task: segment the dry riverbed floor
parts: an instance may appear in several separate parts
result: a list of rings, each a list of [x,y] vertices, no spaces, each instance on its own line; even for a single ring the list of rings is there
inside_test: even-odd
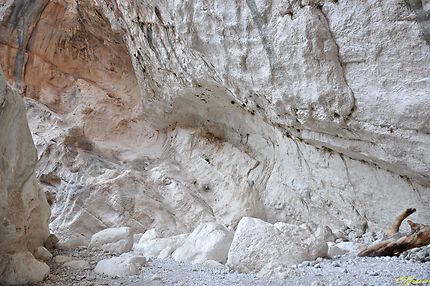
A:
[[[349,255],[344,255],[331,260],[325,259],[309,262],[283,269],[281,277],[277,275],[267,276],[237,273],[230,270],[226,267],[221,268],[204,265],[195,265],[177,262],[170,258],[166,259],[150,259],[146,266],[142,267],[139,275],[127,277],[118,277],[114,278],[98,274],[93,271],[98,261],[112,257],[112,255],[102,251],[83,249],[75,250],[55,250],[54,255],[64,255],[87,261],[91,266],[87,269],[71,269],[57,263],[53,260],[49,263],[51,268],[51,274],[42,282],[35,285],[145,285],[149,286],[166,285],[178,286],[183,285],[197,286],[258,285],[363,285],[408,285],[407,279],[430,279],[430,261],[427,249],[425,258],[418,261],[410,257],[357,257]]]

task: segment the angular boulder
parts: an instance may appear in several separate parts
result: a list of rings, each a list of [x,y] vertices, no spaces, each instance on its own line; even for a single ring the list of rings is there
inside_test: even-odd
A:
[[[139,268],[146,265],[146,261],[145,257],[133,255],[126,253],[118,257],[114,257],[109,259],[105,259],[98,262],[94,270],[95,272],[109,276],[114,277],[125,277],[139,274]]]
[[[351,255],[355,255],[361,250],[366,247],[365,245],[360,243],[355,242],[351,242],[347,241],[349,242],[341,242],[334,244],[334,246],[332,248],[334,247],[340,250],[340,251],[337,252],[343,252],[343,254],[347,253]],[[331,250],[332,253],[330,254],[333,254],[333,250]]]
[[[131,251],[133,246],[133,233],[129,227],[122,227],[118,228],[109,228],[101,231],[93,235],[89,244],[89,248],[96,248],[104,250],[114,254],[120,254]]]
[[[37,248],[36,249],[33,254],[35,258],[41,261],[47,261],[51,260],[53,255],[45,248],[45,247],[41,246]]]
[[[48,275],[50,270],[49,266],[35,259],[33,255],[29,252],[20,252],[15,254],[1,257],[1,263],[4,263],[4,269],[1,275],[0,285],[20,285],[25,284],[25,285],[41,281]]]
[[[172,253],[172,257],[176,260],[194,263],[202,263],[206,261],[211,260],[222,263],[225,263],[227,259],[227,254],[233,239],[233,233],[228,230],[225,226],[214,222],[210,222],[199,225],[187,238],[182,246]]]
[[[139,243],[134,246],[133,251],[143,255],[147,258],[157,257],[160,258],[165,258],[171,255],[176,249],[182,245],[189,234],[183,234],[175,236],[163,238],[157,238],[154,235],[152,239],[148,239],[148,236],[145,236],[146,232],[139,242]]]
[[[300,226],[284,223],[271,224],[255,218],[245,217],[240,220],[230,248],[228,254],[227,266],[237,271],[247,273],[255,273],[260,271],[268,265],[273,268],[281,266],[290,266],[294,264],[298,264],[306,260],[313,260],[320,256],[326,256],[328,247],[324,240],[324,232],[321,231],[313,232],[311,228],[304,226]]]
[[[139,244],[141,244],[147,241],[152,240],[156,238],[159,238],[159,235],[156,229],[149,229],[141,236],[139,240]]]
[[[46,239],[44,243],[44,247],[49,250],[53,250],[53,249],[57,248],[57,243],[58,245],[59,239],[54,234],[50,234],[47,239]]]
[[[335,256],[340,256],[346,254],[348,251],[344,249],[337,247],[335,243],[331,242],[329,242],[328,245],[328,257],[333,258],[337,257]]]

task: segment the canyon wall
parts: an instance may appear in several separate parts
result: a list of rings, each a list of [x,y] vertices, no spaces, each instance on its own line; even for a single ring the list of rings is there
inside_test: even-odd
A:
[[[270,222],[282,221],[291,223],[314,222],[347,232],[353,228],[358,236],[368,229],[384,228],[399,211],[407,207],[417,207],[415,221],[430,222],[430,79],[430,49],[428,44],[425,14],[429,7],[412,1],[389,0],[385,1],[270,1],[246,0],[229,2],[221,1],[140,1],[90,0],[16,1],[7,0],[0,7],[0,63],[7,77],[27,98],[28,118],[40,159],[36,172],[53,201],[51,229],[70,245],[83,244],[94,233],[106,227],[127,225],[139,232],[155,227],[166,235],[190,231],[201,222],[218,221],[234,229],[242,216],[254,216]]]
[[[43,245],[49,234],[48,226],[50,211],[45,195],[39,185],[34,173],[37,159],[37,155],[27,123],[25,106],[21,97],[17,91],[12,89],[7,84],[0,68],[0,177],[0,285],[19,284],[24,284],[35,281],[42,280],[49,271],[49,267],[45,264],[37,261],[32,254],[36,247]]]

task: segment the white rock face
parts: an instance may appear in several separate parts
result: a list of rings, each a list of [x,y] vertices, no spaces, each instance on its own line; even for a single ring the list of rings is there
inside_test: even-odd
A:
[[[2,285],[19,285],[32,283],[41,281],[48,275],[50,270],[49,266],[35,259],[30,252],[20,252],[18,253],[1,257],[2,275],[0,281]]]
[[[48,224],[50,209],[43,192],[37,182],[34,173],[37,158],[36,152],[27,123],[24,105],[20,95],[6,84],[3,74],[0,68],[0,206],[0,284],[23,284],[41,281],[49,271],[49,267],[45,264],[38,261],[31,254],[37,247],[41,246],[49,234]]]
[[[163,238],[157,238],[153,235],[155,234],[152,230],[148,230],[150,231],[146,232],[139,242],[139,243],[134,246],[133,249],[134,252],[142,255],[149,259],[149,258],[156,257],[161,258],[165,258],[169,256],[179,247],[184,243],[189,234],[183,234],[175,236]]]
[[[90,242],[89,247],[92,248],[97,248],[102,249],[111,253],[118,254],[122,254],[122,253],[131,251],[133,247],[133,233],[129,227],[121,227],[119,228],[109,228],[101,231],[93,235]]]
[[[402,208],[414,207],[418,209],[414,219],[423,223],[430,221],[430,96],[430,49],[416,19],[416,11],[411,10],[404,1],[393,0],[381,1],[363,0],[352,5],[347,1],[207,1],[174,0],[161,2],[147,1],[95,1],[81,2],[78,11],[76,1],[64,1],[62,6],[50,1],[40,15],[32,15],[39,20],[26,46],[27,57],[36,59],[20,63],[18,50],[9,47],[19,47],[18,35],[10,21],[14,5],[2,5],[0,32],[2,38],[0,63],[4,66],[11,82],[19,82],[29,98],[29,117],[40,158],[36,173],[55,196],[51,228],[64,239],[69,237],[80,243],[86,243],[94,233],[109,227],[127,226],[135,228],[137,233],[156,227],[164,237],[193,231],[202,222],[216,222],[235,228],[242,217],[251,216],[273,223],[279,221],[295,224],[311,222],[339,229],[345,226],[364,232],[364,226],[385,228]],[[71,40],[62,36],[78,25],[84,25]],[[13,71],[22,66],[23,77]],[[53,35],[50,31],[53,25],[59,27]],[[54,17],[61,12],[68,17]]]
[[[96,266],[94,270],[95,272],[109,276],[116,277],[114,276],[123,277],[137,275],[139,272],[139,267],[146,265],[146,261],[145,257],[141,256],[137,256],[129,254],[122,254],[121,256],[103,260],[99,261]]]
[[[228,230],[225,226],[217,223],[205,223],[200,225],[188,236],[183,244],[176,250],[172,253],[172,257],[176,260],[194,263],[202,263],[209,260],[225,263],[227,259],[227,254],[233,239],[233,233]]]
[[[236,231],[230,248],[228,254],[227,266],[237,271],[247,273],[256,273],[267,267],[274,268],[293,265],[309,260],[313,260],[317,258],[326,256],[328,248],[323,236],[317,237],[308,227],[282,223],[271,224],[255,218],[245,217],[240,221]]]

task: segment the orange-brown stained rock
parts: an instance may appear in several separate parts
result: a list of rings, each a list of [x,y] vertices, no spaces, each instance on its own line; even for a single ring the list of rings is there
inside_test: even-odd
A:
[[[102,15],[89,1],[81,1],[59,0],[53,1],[15,1],[6,12],[8,16],[3,18],[0,28],[0,64],[5,71],[6,77],[24,92],[25,96],[35,99],[61,113],[71,111],[76,105],[76,97],[80,94],[92,96],[76,82],[82,79],[99,92],[103,93],[117,101],[122,96],[131,94],[136,95],[136,83],[130,58],[120,35],[116,34],[111,30],[110,25]]]

